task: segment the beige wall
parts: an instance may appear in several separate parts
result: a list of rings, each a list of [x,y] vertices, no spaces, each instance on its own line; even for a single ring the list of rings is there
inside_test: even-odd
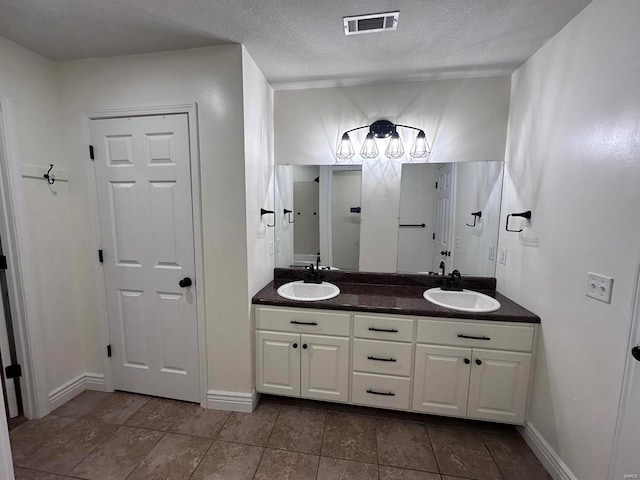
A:
[[[62,62],[56,65],[60,89],[62,110],[60,121],[71,175],[70,190],[74,205],[75,231],[82,240],[77,252],[78,258],[88,259],[77,267],[84,281],[78,288],[92,303],[83,318],[86,325],[86,366],[89,371],[102,371],[102,348],[95,306],[94,253],[91,249],[91,232],[86,171],[88,163],[81,122],[82,112],[92,109],[188,103],[197,102],[198,108],[203,235],[204,247],[205,305],[209,367],[209,389],[226,391],[250,392],[252,388],[249,345],[247,296],[248,286],[247,237],[245,179],[245,140],[244,136],[242,46],[231,45],[175,52],[80,61]],[[234,353],[238,357],[221,355],[219,345]]]
[[[42,180],[25,178],[13,188],[24,199],[24,211],[18,213],[17,221],[26,235],[20,246],[28,268],[24,273],[26,281],[32,281],[26,297],[33,335],[43,339],[41,348],[33,352],[39,367],[34,373],[36,380],[43,390],[50,391],[85,371],[85,353],[81,347],[84,336],[84,321],[83,314],[85,302],[82,290],[75,288],[83,282],[78,273],[77,251],[83,240],[68,234],[75,226],[74,205],[71,183],[58,182],[51,188]],[[15,143],[15,157],[8,160],[17,162],[17,169],[20,173],[23,165],[47,166],[53,162],[57,168],[67,169],[67,159],[60,152],[59,100],[53,63],[5,39],[0,36],[0,94],[13,108],[4,112],[8,121],[5,127],[13,130]],[[48,407],[45,394],[38,402],[41,409]]]
[[[635,0],[595,0],[513,75],[502,222],[506,213],[532,209],[532,232],[539,237],[539,248],[520,245],[518,234],[501,233],[500,246],[508,248],[508,265],[497,267],[498,290],[542,316],[542,329],[529,420],[579,480],[605,480],[613,438],[628,341],[635,273],[638,266],[640,229],[635,210],[640,203],[640,63],[638,59],[640,3]],[[587,272],[596,272],[615,278],[611,305],[584,296]]]

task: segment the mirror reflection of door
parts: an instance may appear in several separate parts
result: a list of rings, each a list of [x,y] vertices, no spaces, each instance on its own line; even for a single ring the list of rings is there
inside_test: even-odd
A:
[[[294,265],[301,266],[316,262],[316,258],[320,251],[319,202],[319,166],[300,166],[293,170],[293,205],[295,222],[294,226]]]
[[[439,166],[437,171],[436,204],[435,250],[433,259],[433,271],[442,273],[440,268],[441,262],[444,262],[445,268],[447,273],[451,271],[451,267],[453,260],[453,252],[452,239],[454,219],[453,218],[454,211],[455,167],[455,163],[450,163]]]
[[[398,272],[427,272],[432,270],[435,247],[434,233],[435,229],[436,205],[436,169],[429,165],[421,164],[405,164],[402,171],[400,201],[400,208],[398,238],[398,253],[397,268]]]
[[[342,269],[358,270],[359,266],[360,246],[360,230],[361,216],[359,210],[361,199],[361,182],[362,174],[361,169],[347,170],[340,170],[334,169],[332,177],[332,202],[331,206],[332,230],[332,248],[333,258],[332,266]]]

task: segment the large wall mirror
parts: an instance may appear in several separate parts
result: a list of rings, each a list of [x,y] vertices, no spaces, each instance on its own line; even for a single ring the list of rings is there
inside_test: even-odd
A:
[[[322,266],[347,270],[423,273],[459,270],[465,275],[494,277],[502,190],[503,162],[497,161],[446,163],[402,164],[385,161],[365,161],[362,165],[276,166],[275,204],[278,215],[275,232],[276,267],[303,266],[316,261],[319,254]]]

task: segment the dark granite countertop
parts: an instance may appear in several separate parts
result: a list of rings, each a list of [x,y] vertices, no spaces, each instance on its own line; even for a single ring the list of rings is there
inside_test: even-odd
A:
[[[531,323],[540,323],[540,317],[495,291],[495,279],[479,277],[463,277],[463,286],[468,289],[479,291],[495,298],[501,303],[501,308],[495,312],[483,313],[460,312],[435,305],[424,299],[422,295],[425,290],[439,285],[443,277],[406,274],[382,274],[354,273],[339,271],[326,272],[325,281],[336,284],[340,289],[340,294],[332,299],[312,302],[304,301],[292,301],[279,296],[276,289],[282,284],[301,279],[304,271],[297,269],[285,269],[275,268],[274,279],[253,297],[252,303],[256,305],[266,305],[333,310],[358,311],[369,313],[379,313],[420,316],[459,318],[463,319]]]

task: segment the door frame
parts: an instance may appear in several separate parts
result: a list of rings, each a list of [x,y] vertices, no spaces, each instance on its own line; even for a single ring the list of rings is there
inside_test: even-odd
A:
[[[3,251],[9,260],[11,268],[7,269],[7,284],[14,331],[17,358],[22,368],[21,387],[23,410],[27,419],[40,418],[49,413],[50,406],[48,398],[45,362],[43,351],[42,333],[38,310],[35,278],[31,265],[30,242],[26,221],[26,208],[23,191],[22,174],[22,163],[18,148],[16,118],[11,96],[0,93],[0,197],[2,204],[0,211],[0,224],[7,235],[3,239]]]
[[[191,169],[191,184],[194,232],[194,240],[196,305],[199,369],[200,405],[207,409],[208,372],[207,363],[204,294],[204,264],[201,205],[200,172],[200,163],[198,133],[197,102],[188,104],[158,105],[87,110],[82,113],[83,137],[87,159],[91,142],[91,120],[178,114],[186,114],[188,120]],[[107,311],[107,299],[104,271],[99,263],[95,262],[94,272],[98,297],[98,313],[100,325],[100,337],[103,343],[104,351],[103,363],[105,378],[105,387],[107,391],[114,391],[113,376],[111,360],[106,354],[106,347],[110,344],[109,325]],[[100,228],[97,187],[94,162],[88,159],[87,176],[90,204],[92,239],[92,246],[96,252],[102,248]]]
[[[632,320],[629,330],[629,334],[626,349],[626,359],[616,421],[616,425],[614,433],[614,439],[610,456],[608,476],[609,480],[613,480],[616,473],[614,463],[618,457],[619,447],[622,441],[621,422],[624,421],[624,415],[631,409],[633,404],[630,395],[631,391],[630,382],[634,369],[639,368],[635,363],[637,361],[631,357],[630,352],[634,345],[637,345],[640,340],[640,263],[636,269],[635,282],[631,306],[632,310]]]

